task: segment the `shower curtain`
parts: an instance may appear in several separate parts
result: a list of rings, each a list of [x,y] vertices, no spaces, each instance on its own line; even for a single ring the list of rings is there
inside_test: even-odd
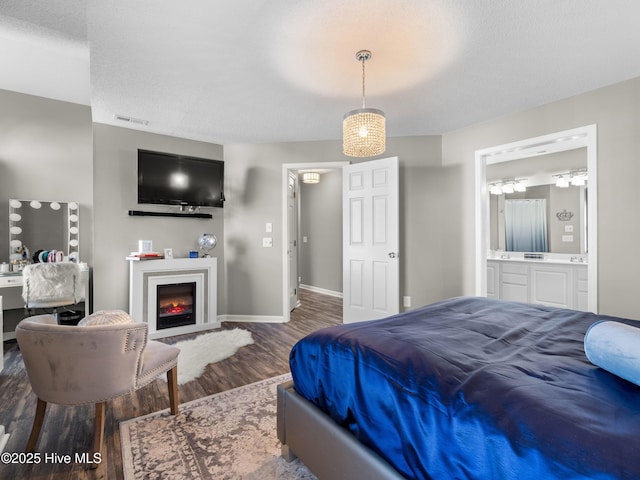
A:
[[[529,252],[548,252],[547,223],[547,216],[546,199],[510,199],[505,201],[505,215],[506,251]]]

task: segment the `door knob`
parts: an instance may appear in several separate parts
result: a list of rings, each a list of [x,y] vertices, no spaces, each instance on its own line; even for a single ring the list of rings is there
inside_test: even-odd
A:
[[[401,255],[398,253],[394,252],[390,252],[389,254],[388,252],[388,257],[391,258],[397,258]]]

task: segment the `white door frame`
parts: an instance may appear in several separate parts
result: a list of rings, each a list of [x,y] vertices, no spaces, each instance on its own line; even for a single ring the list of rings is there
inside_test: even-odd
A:
[[[475,258],[476,272],[476,296],[487,296],[487,256],[489,244],[488,239],[489,197],[486,181],[486,165],[538,155],[586,147],[589,192],[588,225],[588,310],[598,314],[598,288],[597,199],[597,125],[590,125],[514,142],[475,151],[475,216],[476,246]]]
[[[288,205],[287,201],[288,187],[288,175],[290,171],[297,171],[303,169],[343,169],[343,167],[351,163],[347,161],[336,161],[334,162],[289,163],[282,165],[282,260],[283,258],[282,267],[283,274],[282,293],[283,322],[287,322],[290,320],[289,301],[289,278],[288,257],[287,252],[288,246],[287,244],[289,235],[287,218],[288,214]]]

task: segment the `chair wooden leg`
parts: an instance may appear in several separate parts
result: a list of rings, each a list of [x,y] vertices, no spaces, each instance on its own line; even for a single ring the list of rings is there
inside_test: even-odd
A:
[[[25,452],[29,453],[34,452],[36,444],[38,440],[44,420],[45,415],[47,406],[47,402],[44,401],[39,398],[37,400],[36,412],[33,423],[32,429],[25,448]]]
[[[94,435],[92,458],[93,464],[92,462],[91,468],[95,469],[101,464],[96,461],[102,454],[104,439],[104,430],[105,418],[106,402],[100,402],[95,404],[95,412]],[[100,456],[95,454],[100,453]]]
[[[173,368],[167,371],[167,383],[169,392],[170,406],[170,410],[172,415],[178,414],[178,407],[179,403],[178,396],[177,373],[177,366],[174,366]]]

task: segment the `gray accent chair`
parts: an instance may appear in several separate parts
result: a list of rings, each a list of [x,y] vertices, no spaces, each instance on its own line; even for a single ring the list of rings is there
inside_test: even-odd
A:
[[[102,455],[106,402],[116,397],[129,394],[151,382],[166,372],[168,383],[171,414],[178,414],[177,361],[180,350],[173,346],[148,339],[148,328],[146,323],[131,323],[111,325],[71,326],[57,325],[54,315],[40,315],[24,319],[16,326],[15,333],[33,391],[38,398],[35,418],[25,451],[34,452],[44,420],[47,403],[67,405],[95,403],[95,420],[92,459],[97,459]],[[99,463],[94,462],[92,468],[97,467]]]

